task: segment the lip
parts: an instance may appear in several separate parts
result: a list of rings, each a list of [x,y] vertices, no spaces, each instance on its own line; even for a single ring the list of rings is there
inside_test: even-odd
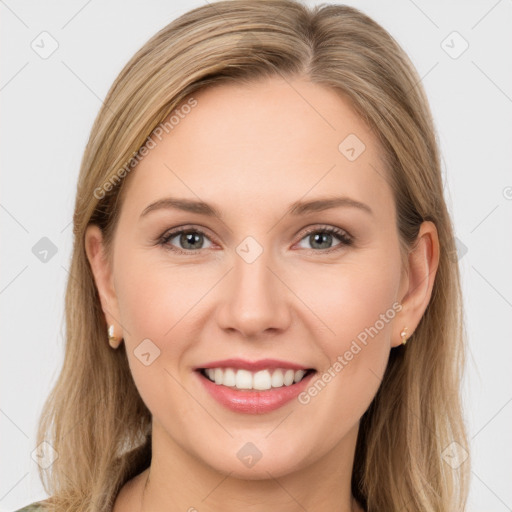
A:
[[[240,390],[217,384],[209,380],[198,368],[194,373],[200,381],[208,393],[220,404],[234,412],[249,414],[264,414],[278,409],[291,401],[299,395],[309,384],[311,380],[318,372],[314,371],[304,377],[299,383],[263,391],[247,390],[249,391]]]
[[[226,368],[243,369],[254,372],[266,369],[275,369],[280,368],[298,370],[303,370],[314,369],[310,367],[305,367],[299,364],[277,359],[264,359],[256,361],[251,361],[238,358],[220,360],[206,363],[203,365],[197,366],[194,370],[213,368]]]

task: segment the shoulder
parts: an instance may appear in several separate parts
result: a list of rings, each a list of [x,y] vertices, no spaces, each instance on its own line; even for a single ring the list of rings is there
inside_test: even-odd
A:
[[[34,502],[27,505],[13,512],[46,512],[48,509],[45,508],[45,504],[47,503],[47,500],[43,500],[35,502]]]

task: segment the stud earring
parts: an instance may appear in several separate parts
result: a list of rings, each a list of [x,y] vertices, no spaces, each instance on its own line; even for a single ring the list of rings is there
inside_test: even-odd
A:
[[[407,336],[407,327],[404,327],[404,328],[400,334],[402,339],[402,344],[405,345],[408,339]]]
[[[114,325],[110,325],[108,329],[108,338],[110,346],[114,349],[118,348],[122,340],[122,338],[118,338],[114,336]]]

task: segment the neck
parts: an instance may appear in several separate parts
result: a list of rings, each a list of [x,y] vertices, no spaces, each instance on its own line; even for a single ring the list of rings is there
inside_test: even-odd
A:
[[[234,471],[223,473],[204,463],[201,459],[186,452],[171,439],[154,420],[152,440],[152,461],[140,492],[140,512],[158,512],[179,510],[209,512],[238,512],[241,508],[255,512],[266,512],[270,505],[281,512],[295,512],[300,509],[310,512],[330,511],[343,512],[361,512],[351,493],[351,477],[355,444],[357,436],[357,426],[345,436],[340,444],[327,450],[325,454],[310,464],[305,463],[293,471],[280,472],[273,469],[261,467],[257,477],[245,478]]]

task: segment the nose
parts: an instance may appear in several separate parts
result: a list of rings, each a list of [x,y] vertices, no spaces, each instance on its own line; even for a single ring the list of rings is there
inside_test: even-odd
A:
[[[242,251],[234,253],[233,267],[224,280],[221,293],[223,298],[222,303],[217,312],[219,326],[225,330],[237,331],[244,338],[255,339],[286,330],[291,322],[290,300],[293,295],[290,290],[285,284],[286,280],[268,251],[264,251],[252,261]]]

